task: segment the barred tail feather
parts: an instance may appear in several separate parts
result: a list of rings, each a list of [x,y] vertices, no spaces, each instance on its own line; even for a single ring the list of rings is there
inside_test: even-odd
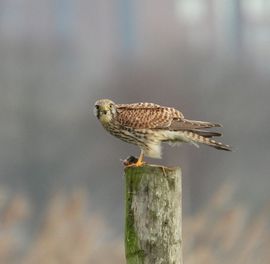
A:
[[[220,142],[216,141],[211,138],[203,136],[194,132],[188,131],[184,131],[185,136],[190,140],[195,143],[201,143],[215,148],[220,150],[231,151],[231,147]]]

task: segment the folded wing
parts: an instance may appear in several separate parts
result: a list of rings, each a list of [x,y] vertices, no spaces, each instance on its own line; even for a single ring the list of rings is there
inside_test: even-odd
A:
[[[121,125],[138,129],[145,129],[143,128],[152,129],[169,129],[170,126],[173,120],[184,120],[184,117],[182,113],[174,108],[166,107],[151,103],[136,103],[138,104],[133,104],[117,105],[117,120]]]

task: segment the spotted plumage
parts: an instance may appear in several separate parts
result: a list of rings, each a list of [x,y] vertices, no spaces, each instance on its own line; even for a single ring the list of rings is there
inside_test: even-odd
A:
[[[95,114],[107,131],[126,142],[134,144],[140,147],[141,151],[139,162],[142,160],[143,154],[150,157],[157,158],[161,158],[161,143],[166,142],[171,144],[185,142],[191,143],[197,146],[201,143],[218,149],[230,151],[230,146],[224,144],[211,139],[216,136],[221,136],[221,133],[207,130],[205,129],[222,126],[216,123],[215,123],[185,119],[183,114],[175,108],[161,106],[157,104],[149,103],[117,104],[108,99],[97,100],[95,104]]]

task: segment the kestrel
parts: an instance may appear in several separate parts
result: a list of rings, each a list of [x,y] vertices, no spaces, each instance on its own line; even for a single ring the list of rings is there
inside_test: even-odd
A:
[[[95,114],[105,129],[110,133],[126,142],[137,145],[141,150],[139,160],[133,165],[140,166],[144,163],[143,160],[144,155],[153,158],[161,158],[161,142],[173,143],[171,144],[184,142],[191,143],[196,146],[200,143],[222,150],[231,151],[230,146],[214,140],[212,138],[216,136],[221,136],[222,134],[218,132],[209,131],[204,129],[222,126],[220,124],[208,122],[191,120],[185,119],[183,114],[175,108],[162,106],[152,103],[117,104],[108,99],[100,99],[95,104]]]

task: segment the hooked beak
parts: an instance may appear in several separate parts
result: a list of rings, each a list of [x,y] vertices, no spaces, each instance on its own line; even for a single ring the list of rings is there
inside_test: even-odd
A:
[[[96,115],[99,120],[101,116],[102,115],[106,115],[108,111],[106,110],[96,110]]]

